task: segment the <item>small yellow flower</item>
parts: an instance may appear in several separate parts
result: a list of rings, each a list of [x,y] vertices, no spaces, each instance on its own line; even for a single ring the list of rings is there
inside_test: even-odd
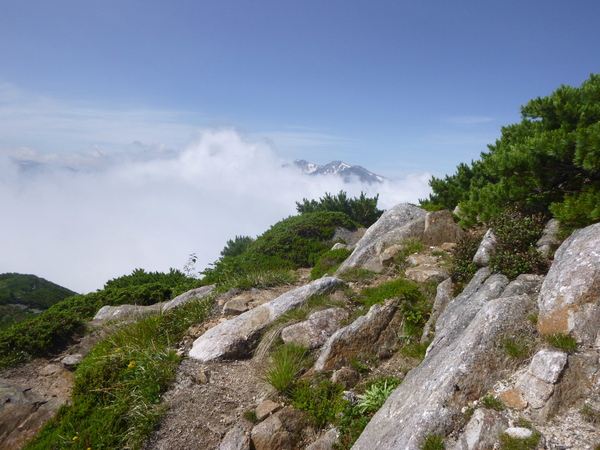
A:
[[[128,368],[134,368],[136,365],[136,361],[132,361],[128,364]]]
[[[115,349],[115,352],[121,352],[121,350],[122,349],[119,348]]]
[[[71,439],[74,441],[76,441],[78,438],[78,436],[75,436]]]

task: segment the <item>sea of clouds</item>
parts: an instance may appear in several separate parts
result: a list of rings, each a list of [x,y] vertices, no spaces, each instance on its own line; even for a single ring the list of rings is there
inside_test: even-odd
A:
[[[345,183],[338,177],[314,177],[300,174],[289,162],[281,159],[269,141],[242,134],[234,129],[206,129],[181,151],[140,147],[124,154],[106,155],[98,152],[85,154],[45,155],[26,149],[0,154],[0,204],[3,216],[0,237],[0,273],[11,272],[34,274],[78,292],[85,293],[101,289],[107,280],[130,273],[137,267],[152,271],[167,271],[171,268],[182,269],[191,253],[197,254],[196,270],[201,271],[217,259],[227,240],[239,235],[257,236],[281,219],[296,213],[296,203],[304,198],[317,199],[327,192],[335,194],[342,190],[354,197],[365,191],[369,196],[380,195],[379,207],[385,209],[402,202],[414,202],[428,195],[430,174],[415,174],[379,185],[366,185],[359,182]]]

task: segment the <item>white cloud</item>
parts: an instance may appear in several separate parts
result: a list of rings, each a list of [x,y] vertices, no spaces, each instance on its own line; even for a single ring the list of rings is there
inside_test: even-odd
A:
[[[232,129],[204,130],[180,153],[162,159],[156,151],[147,158],[132,157],[109,161],[103,170],[79,171],[51,170],[31,173],[23,172],[5,155],[0,158],[0,202],[3,206],[3,232],[0,236],[0,272],[32,273],[80,292],[87,292],[101,288],[108,279],[124,275],[139,267],[149,270],[167,271],[170,267],[182,268],[191,252],[198,255],[198,269],[203,269],[217,258],[226,241],[237,235],[257,236],[281,219],[295,213],[295,202],[307,198],[318,198],[326,192],[336,193],[344,189],[353,197],[363,190],[373,196],[376,192],[374,186],[346,184],[336,177],[311,177],[298,174],[294,169],[281,167],[284,162],[266,141],[243,135]],[[429,174],[422,174],[379,186],[380,206],[386,208],[403,201],[414,201],[427,195]],[[29,155],[40,160],[40,155],[34,152]]]

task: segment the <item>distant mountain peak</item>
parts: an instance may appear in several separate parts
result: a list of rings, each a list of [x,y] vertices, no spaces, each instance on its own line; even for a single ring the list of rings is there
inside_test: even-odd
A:
[[[303,160],[297,160],[293,163],[300,171],[302,173],[313,175],[331,175],[340,176],[346,182],[350,182],[354,179],[358,179],[362,182],[370,184],[377,183],[382,183],[386,178],[369,171],[361,166],[355,165],[351,165],[339,160],[333,161],[324,165],[319,165]]]

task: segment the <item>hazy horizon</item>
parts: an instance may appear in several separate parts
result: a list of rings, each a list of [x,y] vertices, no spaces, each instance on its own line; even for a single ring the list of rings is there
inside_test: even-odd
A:
[[[1,183],[0,200],[7,220],[0,238],[0,273],[9,272],[33,274],[83,294],[100,289],[106,281],[140,268],[150,271],[167,271],[171,268],[182,270],[191,253],[198,256],[196,268],[201,271],[217,259],[227,240],[239,235],[258,236],[279,220],[296,213],[296,201],[322,197],[327,191],[334,194],[343,190],[356,197],[362,190],[371,197],[379,193],[379,207],[386,209],[400,202],[414,202],[428,195],[429,173],[411,174],[401,180],[391,180],[381,184],[344,183],[341,178],[332,176],[309,176],[301,174],[293,167],[285,167],[286,160],[281,158],[269,142],[242,135],[232,128],[205,130],[180,152],[142,151],[116,155],[81,155],[78,160],[63,160],[57,155],[52,157],[20,154],[21,158],[57,165],[76,162],[82,170],[71,171],[49,166],[43,170],[23,171],[6,155],[0,166]]]

